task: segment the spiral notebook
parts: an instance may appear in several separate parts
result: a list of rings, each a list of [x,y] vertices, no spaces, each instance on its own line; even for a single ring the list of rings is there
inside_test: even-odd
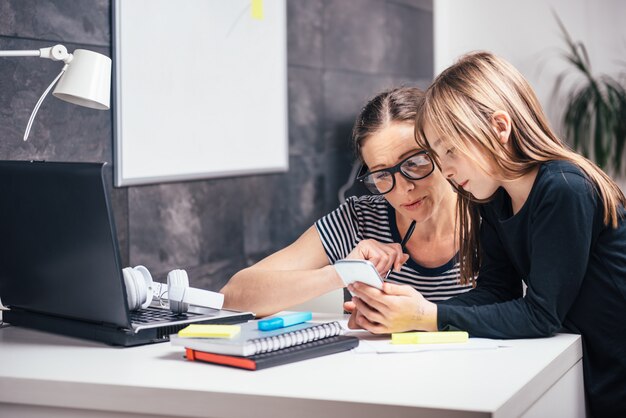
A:
[[[359,342],[358,338],[351,336],[338,335],[338,336],[329,337],[290,347],[245,357],[211,353],[195,350],[190,348],[186,348],[186,359],[192,361],[198,361],[234,367],[249,370],[257,370],[314,358],[350,350],[358,346]]]
[[[342,334],[343,329],[339,322],[317,323],[303,323],[270,331],[261,331],[257,329],[257,321],[251,321],[241,325],[241,333],[236,337],[231,339],[211,338],[184,338],[177,335],[170,335],[171,344],[199,351],[228,355],[241,356],[247,356],[279,350]]]

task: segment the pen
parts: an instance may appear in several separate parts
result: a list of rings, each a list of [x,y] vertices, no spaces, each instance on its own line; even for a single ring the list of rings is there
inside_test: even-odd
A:
[[[289,314],[277,317],[274,317],[258,321],[258,329],[264,331],[268,331],[286,327],[293,325],[300,324],[312,319],[312,312],[296,312],[298,313]]]
[[[405,246],[410,238],[415,228],[416,222],[417,221],[413,220],[410,225],[404,237],[401,242],[402,251],[406,253],[406,249]],[[392,271],[393,270],[393,266],[392,266],[385,275],[384,280],[388,280],[387,279]]]

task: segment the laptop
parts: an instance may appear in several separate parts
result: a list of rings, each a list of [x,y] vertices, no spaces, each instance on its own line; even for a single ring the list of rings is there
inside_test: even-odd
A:
[[[3,320],[11,325],[20,326],[123,346],[129,346],[168,341],[170,336],[191,323],[217,323],[224,324],[244,322],[255,317],[252,313],[193,307],[185,314],[175,314],[158,304],[138,312],[129,312],[114,221],[104,179],[104,163],[51,162],[29,161],[0,161],[0,299],[9,310],[3,312]]]

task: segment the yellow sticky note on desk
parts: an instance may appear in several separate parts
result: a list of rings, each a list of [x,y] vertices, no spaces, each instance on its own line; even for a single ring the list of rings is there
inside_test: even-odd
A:
[[[223,338],[228,339],[232,338],[240,333],[240,325],[225,325],[203,324],[191,324],[178,332],[178,337],[193,338]]]
[[[391,344],[425,344],[448,343],[463,343],[468,341],[469,336],[466,331],[439,331],[435,332],[416,332],[392,333]]]

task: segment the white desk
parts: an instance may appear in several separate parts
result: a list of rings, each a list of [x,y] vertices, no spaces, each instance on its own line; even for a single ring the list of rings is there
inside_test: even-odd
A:
[[[184,360],[182,348],[165,343],[132,348],[119,348],[13,327],[0,329],[0,417],[114,417],[178,416],[195,417],[493,417],[584,416],[580,336],[565,334],[546,339],[512,340],[511,347],[492,350],[425,352],[406,354],[358,354],[347,352],[253,372]]]

